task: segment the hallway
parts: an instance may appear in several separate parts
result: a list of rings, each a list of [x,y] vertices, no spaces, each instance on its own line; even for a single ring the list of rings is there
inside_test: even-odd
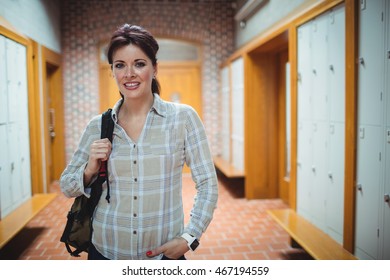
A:
[[[290,248],[289,237],[285,231],[271,219],[266,212],[267,209],[283,208],[287,207],[280,199],[268,200],[247,200],[243,197],[241,185],[237,184],[231,186],[222,180],[219,180],[219,200],[218,207],[215,212],[214,218],[207,231],[202,238],[200,248],[194,253],[190,252],[185,256],[191,260],[251,260],[255,259],[264,260],[311,259],[311,257],[302,250]],[[30,221],[24,229],[0,251],[0,259],[41,260],[72,260],[87,259],[84,252],[80,258],[73,258],[67,252],[63,243],[59,242],[66,219],[66,213],[71,205],[72,201],[61,194],[58,184],[52,184],[51,191],[58,193],[58,197],[46,208],[39,213],[34,219]],[[193,196],[195,192],[194,185],[189,175],[183,175],[183,192],[185,213],[190,213]]]

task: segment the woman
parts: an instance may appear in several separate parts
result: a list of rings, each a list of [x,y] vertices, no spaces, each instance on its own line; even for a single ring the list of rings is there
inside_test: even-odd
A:
[[[158,43],[148,31],[138,26],[124,24],[115,31],[109,43],[107,57],[122,98],[113,106],[112,117],[115,123],[112,146],[108,139],[100,139],[101,116],[97,116],[90,121],[82,135],[79,146],[61,177],[61,190],[67,197],[88,196],[88,186],[97,175],[101,161],[108,161],[109,187],[110,197],[109,203],[105,198],[107,193],[106,183],[103,186],[103,192],[94,214],[92,244],[87,258],[92,259],[185,259],[184,255],[187,251],[196,249],[202,234],[210,223],[217,202],[218,192],[217,179],[204,128],[198,115],[190,106],[163,101],[159,96],[159,86],[156,76]],[[189,222],[185,226],[182,199],[182,169],[185,162],[190,168],[197,192]]]

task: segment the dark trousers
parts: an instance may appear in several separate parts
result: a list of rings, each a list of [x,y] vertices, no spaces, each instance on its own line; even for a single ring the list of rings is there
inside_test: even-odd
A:
[[[96,250],[96,249],[91,243],[91,245],[88,250],[88,260],[110,260],[106,258]],[[169,258],[164,255],[163,256],[161,260],[174,260]],[[180,260],[186,260],[185,256],[184,255],[177,259]]]

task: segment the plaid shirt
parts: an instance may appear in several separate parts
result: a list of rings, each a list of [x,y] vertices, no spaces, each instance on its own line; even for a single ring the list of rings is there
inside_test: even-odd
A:
[[[210,223],[217,201],[218,193],[217,178],[204,128],[198,115],[190,106],[162,101],[158,95],[154,95],[154,102],[138,141],[134,143],[118,123],[117,117],[121,104],[121,100],[113,107],[112,116],[115,123],[112,150],[108,163],[108,168],[111,198],[109,204],[105,199],[107,188],[103,184],[103,193],[94,214],[92,242],[100,253],[110,259],[147,259],[146,252],[153,249],[186,232],[199,239]],[[101,114],[91,120],[82,135],[79,146],[62,175],[60,184],[63,193],[68,197],[75,197],[83,194],[89,196],[83,184],[83,173],[88,161],[89,149],[92,142],[100,138]],[[184,226],[184,219],[182,199],[182,169],[185,162],[190,167],[193,180],[196,185],[197,193],[188,225]]]

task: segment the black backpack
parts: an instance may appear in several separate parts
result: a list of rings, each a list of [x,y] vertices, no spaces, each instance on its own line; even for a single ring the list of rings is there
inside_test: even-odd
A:
[[[84,195],[75,198],[70,210],[67,215],[67,222],[60,241],[65,243],[66,248],[71,256],[79,257],[81,252],[88,252],[88,249],[91,243],[92,231],[92,217],[94,210],[100,199],[102,192],[102,184],[107,180],[107,194],[106,199],[109,204],[110,194],[107,167],[107,161],[101,163],[101,165],[98,176],[95,181],[91,185],[91,191],[90,198],[88,198]],[[114,126],[114,123],[111,116],[111,109],[109,109],[102,114],[101,138],[108,138],[112,143],[112,138]],[[71,247],[75,248],[73,251]]]

